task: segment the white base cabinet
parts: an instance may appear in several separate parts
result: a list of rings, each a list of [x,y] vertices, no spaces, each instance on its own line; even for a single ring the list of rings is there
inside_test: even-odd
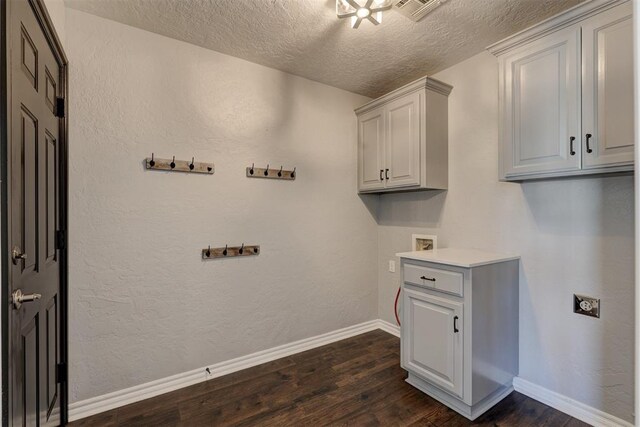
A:
[[[410,373],[407,382],[472,420],[479,416],[513,391],[512,380],[518,373],[518,296],[519,260],[515,257],[486,255],[482,262],[459,262],[459,252],[449,251],[453,255],[447,262],[447,250],[438,250],[439,256],[446,258],[436,262],[419,252],[400,254],[403,276],[403,295],[401,337],[401,366]]]

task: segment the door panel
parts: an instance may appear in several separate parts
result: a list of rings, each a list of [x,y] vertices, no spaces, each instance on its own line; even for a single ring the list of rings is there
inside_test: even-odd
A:
[[[358,118],[358,138],[359,182],[359,191],[367,191],[383,189],[386,185],[383,179],[384,161],[385,129],[384,108],[376,109],[364,114]]]
[[[39,316],[37,313],[24,328],[21,334],[23,360],[24,368],[22,374],[24,389],[23,397],[24,404],[22,417],[26,426],[33,426],[38,425],[39,419],[39,365],[40,361],[39,342]]]
[[[387,125],[386,166],[385,175],[387,188],[397,187],[420,186],[420,94],[416,93],[392,102],[387,105]]]
[[[10,293],[19,290],[24,294],[37,294],[40,298],[9,309],[9,397],[9,425],[58,425],[60,421],[60,384],[57,374],[61,356],[61,318],[60,295],[61,276],[59,250],[56,244],[56,236],[60,226],[61,152],[60,141],[61,119],[55,116],[56,100],[60,97],[62,69],[36,16],[37,5],[28,0],[7,1],[7,42],[9,46],[8,77],[10,89],[8,118],[10,125],[8,133],[8,159],[9,245],[19,256],[11,259],[9,275]]]
[[[47,217],[46,224],[46,258],[47,262],[55,260],[56,255],[55,238],[57,227],[57,217],[58,205],[57,205],[58,171],[57,164],[59,160],[57,154],[58,150],[56,138],[52,136],[50,132],[46,130],[45,135],[45,139],[46,151],[45,149],[46,160],[45,175],[46,183],[45,187],[46,191],[45,195],[46,201],[46,213]]]
[[[579,133],[580,129],[580,64],[579,57],[580,29],[569,29],[554,33],[513,53],[504,59],[505,87],[504,111],[505,115],[504,130],[505,149],[504,168],[507,177],[534,173],[576,170],[580,169]],[[575,138],[572,156],[570,137]]]
[[[404,367],[442,389],[463,399],[463,305],[457,302],[404,288],[402,357]]]
[[[583,100],[583,136],[590,133],[588,152],[585,140],[583,147],[583,168],[592,168],[633,164],[634,143],[633,54],[632,3],[627,3],[595,16],[584,22],[582,26]]]
[[[20,159],[22,166],[21,187],[19,191],[19,200],[15,199],[23,207],[18,217],[21,228],[22,241],[20,246],[28,256],[22,264],[23,272],[35,269],[38,259],[37,255],[38,239],[38,225],[37,221],[38,203],[37,197],[38,193],[38,173],[37,169],[38,157],[38,123],[36,117],[23,105],[20,111],[21,116],[20,129],[20,149],[16,154]]]
[[[59,346],[58,329],[59,331],[58,318],[59,318],[58,311],[57,297],[54,297],[50,302],[46,310],[46,345],[45,349],[46,357],[46,405],[47,413],[46,418],[50,421],[58,421],[51,415],[59,415],[55,412],[58,402],[57,365],[59,363],[57,349]]]
[[[22,27],[21,30],[21,38],[20,42],[22,71],[24,72],[25,76],[29,81],[33,87],[37,90],[38,78],[38,57],[37,50],[26,28]]]

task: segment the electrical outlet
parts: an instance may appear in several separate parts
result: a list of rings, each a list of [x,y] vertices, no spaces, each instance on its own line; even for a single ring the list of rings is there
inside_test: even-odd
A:
[[[580,295],[574,294],[574,313],[576,313],[598,318],[600,317],[600,300],[596,298]]]
[[[394,260],[389,260],[389,264],[388,269],[389,272],[395,273],[396,269],[396,264]]]

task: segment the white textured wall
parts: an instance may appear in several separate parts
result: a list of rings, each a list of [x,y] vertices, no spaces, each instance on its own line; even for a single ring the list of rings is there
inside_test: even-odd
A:
[[[356,123],[352,108],[365,103],[366,98],[198,47],[69,9],[66,16],[67,49],[70,60],[70,363],[71,403],[333,330],[377,318],[377,228],[375,219],[356,194]],[[142,160],[154,151],[156,156],[215,161],[217,173],[211,176],[144,171]],[[200,250],[208,244],[220,244],[261,244],[261,255],[252,258],[200,261]],[[246,179],[245,166],[297,166],[296,182]]]
[[[553,180],[519,184],[498,182],[498,61],[488,53],[482,53],[434,76],[454,86],[449,103],[449,190],[445,192],[408,193],[381,197],[379,214],[379,313],[384,320],[393,321],[393,300],[401,274],[387,272],[387,263],[396,252],[410,250],[411,233],[437,234],[440,247],[467,247],[519,253],[522,257],[520,284],[520,377],[627,420],[632,421],[633,399],[634,283],[634,185],[632,176]],[[601,298],[602,312],[600,320],[572,313],[572,293],[580,293]]]

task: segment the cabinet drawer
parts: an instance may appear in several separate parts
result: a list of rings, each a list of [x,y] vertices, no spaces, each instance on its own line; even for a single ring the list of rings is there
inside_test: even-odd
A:
[[[403,273],[405,283],[411,284],[461,296],[463,295],[463,274],[459,272],[455,272],[446,270],[436,269],[424,266],[412,264],[405,264]]]

